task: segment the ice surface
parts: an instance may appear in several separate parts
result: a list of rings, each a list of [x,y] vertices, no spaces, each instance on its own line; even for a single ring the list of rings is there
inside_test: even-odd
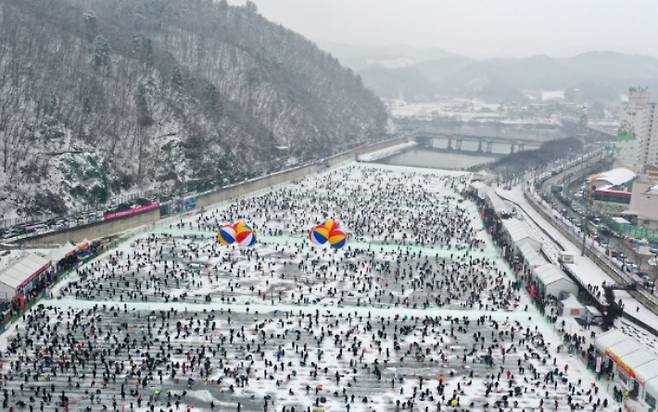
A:
[[[434,410],[459,397],[461,410],[526,410],[553,409],[570,410],[567,399],[591,411],[592,402],[609,402],[608,411],[615,409],[605,390],[594,392],[595,380],[578,358],[567,353],[555,328],[537,313],[524,292],[513,287],[514,277],[485,232],[476,207],[457,194],[466,184],[466,174],[377,165],[353,164],[191,215],[154,225],[86,265],[52,290],[53,299],[46,300],[1,335],[3,388],[15,391],[11,401],[30,402],[29,395],[42,388],[33,403],[37,407],[52,384],[56,389],[45,409],[53,411],[63,390],[74,410],[111,408],[147,410],[149,401],[156,410],[208,410],[235,411],[239,402],[243,411],[276,411],[305,410],[317,403],[332,411],[357,411]],[[328,217],[336,217],[350,234],[349,247],[337,252],[308,243],[305,231]],[[242,219],[254,225],[260,243],[250,249],[220,247],[212,237],[220,224]]]

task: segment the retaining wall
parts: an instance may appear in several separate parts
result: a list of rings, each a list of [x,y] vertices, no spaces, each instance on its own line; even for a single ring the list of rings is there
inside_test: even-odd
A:
[[[139,226],[145,225],[160,220],[160,210],[156,209],[141,214],[123,218],[119,218],[104,222],[95,223],[79,226],[61,231],[47,233],[28,238],[22,239],[16,243],[24,247],[45,247],[55,245],[59,245],[68,242],[78,243],[86,239],[90,240],[94,240],[115,235]]]
[[[197,208],[207,207],[217,203],[234,199],[277,185],[290,182],[324,170],[330,167],[335,167],[356,159],[357,155],[374,151],[409,141],[409,137],[399,137],[386,140],[369,145],[361,146],[306,165],[296,167],[218,189],[196,195],[197,200],[196,204]],[[16,243],[22,247],[42,247],[62,244],[69,241],[76,243],[85,239],[94,240],[112,236],[160,220],[160,209],[129,217],[117,219],[111,221],[88,224],[57,232],[51,232],[22,239]]]

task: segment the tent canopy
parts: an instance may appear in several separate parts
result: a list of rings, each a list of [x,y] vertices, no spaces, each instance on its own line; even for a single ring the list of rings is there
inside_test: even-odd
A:
[[[577,309],[581,309],[585,310],[585,305],[584,305],[580,302],[578,300],[573,294],[569,294],[569,296],[565,299],[561,301],[562,306],[564,310]]]
[[[530,229],[528,225],[524,222],[515,218],[502,220],[503,226],[513,243],[517,243],[524,239],[529,239],[528,242],[534,242],[537,251],[540,247],[540,242],[533,238],[533,234]]]
[[[644,349],[639,349],[627,355],[623,358],[624,363],[629,367],[633,369],[637,372],[635,369],[654,360],[655,360],[655,356],[651,354],[651,353]]]
[[[609,354],[615,358],[615,362],[619,361],[623,365],[622,367],[630,369],[641,383],[646,386],[646,390],[654,396],[658,396],[658,359],[655,354],[644,348],[641,343],[629,336],[616,329],[613,329],[598,336],[595,341],[595,345],[598,350]]]
[[[485,197],[487,198],[495,212],[499,214],[507,214],[512,212],[513,208],[507,205],[507,203],[500,198],[493,188],[488,186],[484,186],[483,190],[485,190]]]
[[[642,345],[633,339],[619,342],[607,348],[607,352],[608,352],[616,356],[625,360],[627,356],[628,356],[632,353],[637,351],[641,349]]]
[[[645,385],[646,387],[646,392],[650,393],[653,397],[658,398],[658,377],[654,377],[647,381]]]
[[[597,336],[595,340],[595,347],[601,352],[605,352],[608,348],[621,342],[632,341],[634,340],[617,329],[612,329],[608,331]]]
[[[534,274],[543,285],[547,286],[551,284],[556,282],[565,280],[571,282],[571,280],[556,266],[552,264],[547,263],[534,269]]]
[[[56,249],[54,249],[48,254],[48,258],[53,262],[56,263],[68,256],[76,251],[76,246],[69,242],[68,242]]]
[[[656,384],[658,384],[658,360],[654,357],[652,360],[641,365],[636,367],[635,370],[636,374],[644,381],[647,382],[653,379],[656,379]]]
[[[530,238],[526,238],[517,243],[519,251],[529,266],[537,267],[545,264],[549,262],[540,254],[540,252],[536,248],[536,243],[531,240]]]
[[[0,282],[14,289],[18,288],[28,281],[34,274],[41,271],[51,264],[49,260],[34,253],[28,253],[8,266],[0,273]]]

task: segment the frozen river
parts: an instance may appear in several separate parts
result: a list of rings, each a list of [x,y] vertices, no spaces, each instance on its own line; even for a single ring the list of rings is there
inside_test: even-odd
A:
[[[12,326],[0,339],[2,387],[6,392],[4,410],[13,405],[38,409],[111,410],[333,411],[537,410],[606,409],[609,400],[580,362],[560,349],[561,339],[533,308],[483,228],[477,208],[458,194],[468,177],[461,173],[381,165],[352,164],[177,220],[162,222],[85,265],[53,290],[53,298]],[[306,231],[329,216],[339,220],[350,236],[347,248],[337,251],[309,244]],[[219,246],[213,236],[220,225],[243,219],[254,226],[259,242],[252,248]]]
[[[431,150],[417,149],[411,149],[382,160],[381,162],[385,164],[439,169],[456,170],[463,170],[478,165],[489,163],[499,158],[496,156],[490,156],[474,153],[470,154],[455,152],[443,152]]]

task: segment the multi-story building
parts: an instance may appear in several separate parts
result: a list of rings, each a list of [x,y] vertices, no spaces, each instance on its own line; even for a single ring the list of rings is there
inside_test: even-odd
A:
[[[658,166],[658,105],[650,100],[650,95],[647,88],[629,88],[628,101],[621,113],[617,145],[619,150],[617,160],[618,164],[631,168],[638,172],[642,171],[648,166]]]
[[[644,170],[649,166],[655,167],[658,166],[658,104],[654,103],[651,103],[647,111],[646,129],[643,134],[646,140],[646,141],[639,143],[645,152],[640,152],[643,166]]]
[[[637,222],[638,225],[653,229],[658,229],[658,180],[652,178],[648,175],[642,175],[634,181],[632,189],[632,194],[627,215]]]

